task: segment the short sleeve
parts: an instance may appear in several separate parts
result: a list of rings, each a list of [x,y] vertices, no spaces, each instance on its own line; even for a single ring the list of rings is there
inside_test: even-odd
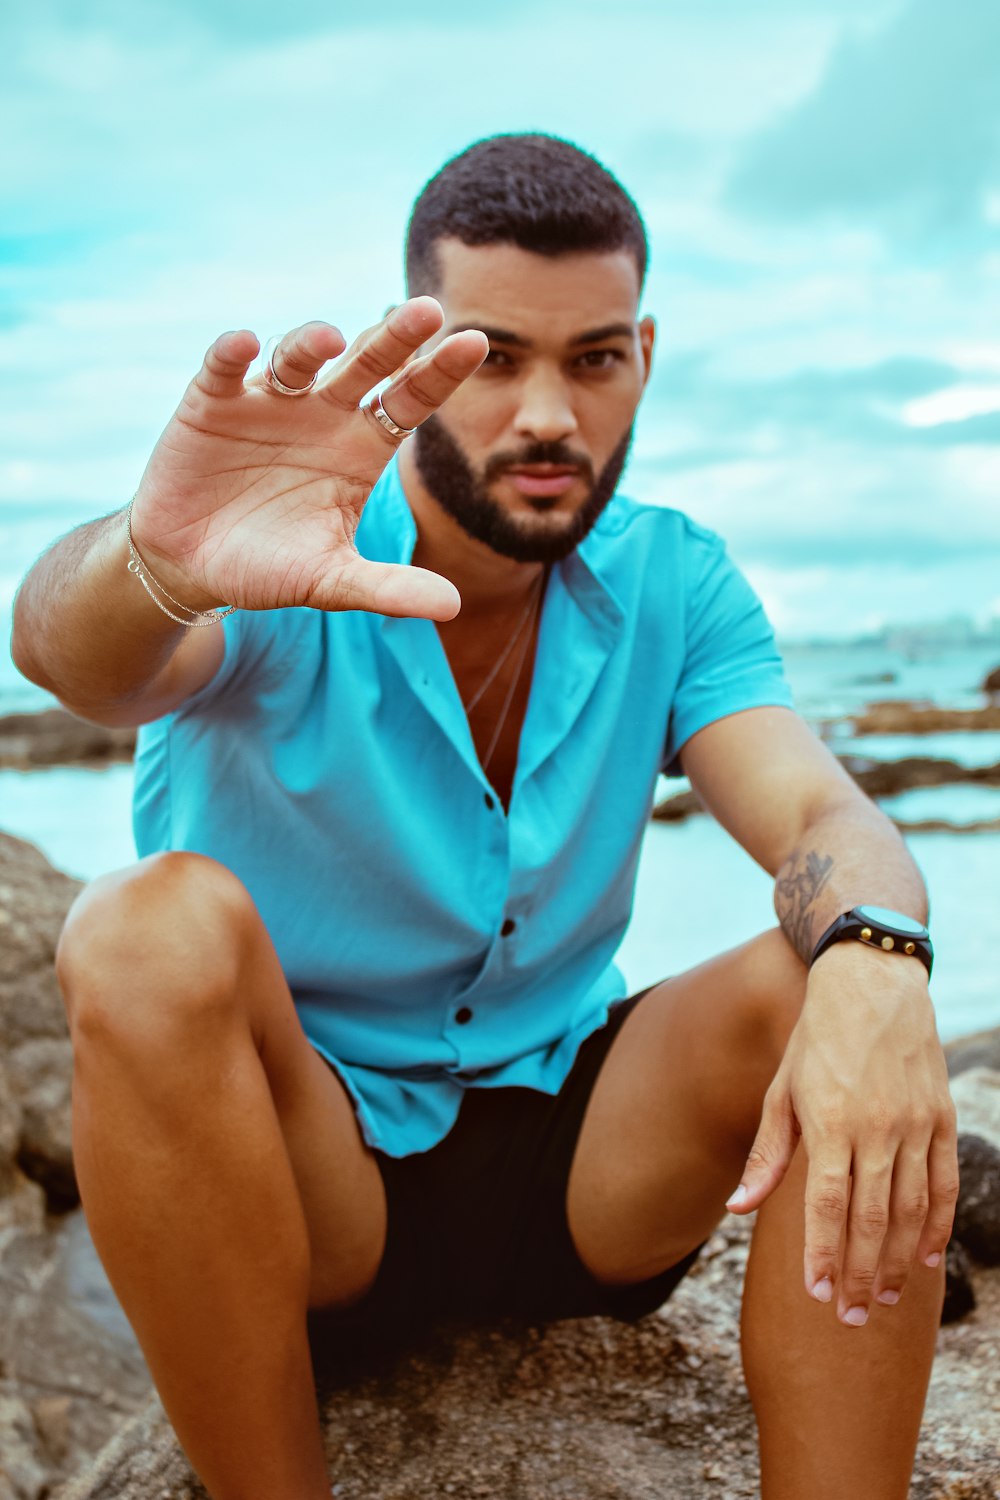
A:
[[[278,651],[284,617],[289,611],[238,611],[221,621],[224,637],[224,653],[222,662],[209,682],[182,702],[176,712],[183,715],[194,714],[235,694],[258,689]]]
[[[758,596],[728,555],[723,540],[713,532],[690,524],[685,572],[685,654],[670,714],[661,771],[675,777],[684,774],[678,758],[681,748],[698,730],[732,713],[759,706],[793,707],[793,699],[774,640],[774,633]]]

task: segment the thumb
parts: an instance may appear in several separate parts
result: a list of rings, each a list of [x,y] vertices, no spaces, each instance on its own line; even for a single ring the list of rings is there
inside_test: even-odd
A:
[[[789,1094],[783,1090],[772,1097],[771,1092],[765,1097],[762,1118],[739,1185],[727,1201],[726,1206],[732,1213],[745,1213],[757,1209],[781,1182],[792,1160],[799,1136],[799,1130]]]

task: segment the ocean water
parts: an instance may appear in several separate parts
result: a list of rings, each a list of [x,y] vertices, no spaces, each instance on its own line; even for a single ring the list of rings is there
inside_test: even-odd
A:
[[[631,991],[691,967],[775,924],[772,880],[711,818],[699,816],[677,825],[650,824],[644,838],[633,916],[618,958]],[[939,1032],[944,1039],[1000,1023],[1000,988],[996,965],[996,892],[1000,884],[1000,833],[913,834],[906,839],[931,891],[936,962],[934,996]],[[0,771],[0,828],[37,844],[57,866],[85,881],[136,861],[130,814],[132,768],[126,765],[94,770],[60,768],[28,772]],[[959,793],[978,788],[944,788]]]

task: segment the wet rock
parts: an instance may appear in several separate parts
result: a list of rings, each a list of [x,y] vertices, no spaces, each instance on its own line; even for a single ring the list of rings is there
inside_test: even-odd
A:
[[[130,761],[133,757],[136,732],[134,728],[115,728],[92,724],[59,707],[39,712],[0,716],[0,767],[28,770],[45,766],[66,765],[102,766],[114,762]]]
[[[961,1187],[955,1215],[954,1236],[982,1265],[1000,1266],[1000,1150],[982,1138],[968,1134],[959,1134],[958,1152]]]

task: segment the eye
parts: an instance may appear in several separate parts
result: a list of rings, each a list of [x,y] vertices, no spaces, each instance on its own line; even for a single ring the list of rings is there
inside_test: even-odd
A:
[[[511,356],[504,350],[491,346],[483,363],[483,367],[491,367],[495,369],[502,369],[511,367],[513,363]]]
[[[625,357],[621,351],[614,349],[608,348],[587,351],[578,358],[577,364],[586,369],[599,370],[611,369],[618,362],[622,362]]]

